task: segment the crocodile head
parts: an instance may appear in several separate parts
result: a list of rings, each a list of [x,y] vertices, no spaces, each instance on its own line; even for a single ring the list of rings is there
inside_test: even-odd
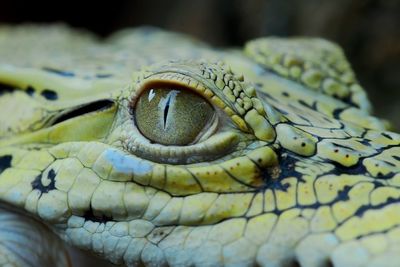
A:
[[[1,96],[0,183],[0,255],[8,255],[5,262],[19,264],[43,264],[43,258],[55,265],[69,264],[61,240],[81,249],[90,251],[115,264],[157,266],[391,266],[399,260],[400,244],[400,189],[400,135],[385,130],[385,123],[369,114],[369,103],[339,48],[330,42],[318,39],[291,39],[263,38],[249,42],[243,52],[235,50],[218,51],[175,34],[148,30],[125,31],[100,44],[84,34],[57,27],[46,31],[33,27],[0,31],[0,55],[6,58],[13,44],[34,40],[37,45],[21,51],[0,65]],[[40,42],[46,33],[49,51],[44,50]]]

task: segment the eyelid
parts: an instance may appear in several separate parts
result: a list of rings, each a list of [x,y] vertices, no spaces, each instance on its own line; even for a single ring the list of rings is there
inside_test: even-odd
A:
[[[220,109],[224,111],[232,120],[240,130],[247,133],[251,132],[248,127],[245,121],[230,107],[217,95],[211,90],[201,82],[193,78],[180,73],[174,72],[166,72],[164,73],[156,73],[148,76],[139,82],[136,86],[137,89],[133,92],[130,103],[130,109],[134,108],[138,99],[144,90],[156,87],[172,87],[177,88],[183,90],[191,90],[199,94],[208,100],[211,104]]]
[[[168,146],[150,143],[150,141],[146,139],[137,131],[133,138],[129,139],[125,144],[125,149],[136,155],[151,161],[172,164],[188,164],[197,163],[205,161],[211,161],[219,158],[223,155],[228,154],[237,144],[240,140],[238,134],[231,132],[224,132],[213,135],[208,138],[207,141],[185,146]]]

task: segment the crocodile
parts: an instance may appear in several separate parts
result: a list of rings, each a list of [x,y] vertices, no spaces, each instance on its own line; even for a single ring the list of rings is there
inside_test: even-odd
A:
[[[21,26],[1,26],[0,32],[0,266],[74,266],[80,263],[72,257],[68,246],[103,259],[111,264],[131,266],[245,266],[292,267],[399,266],[400,256],[400,135],[391,131],[389,123],[372,115],[372,109],[366,93],[359,83],[341,48],[332,42],[318,38],[293,37],[289,38],[267,37],[250,40],[242,48],[215,48],[185,35],[147,27],[122,30],[102,39],[90,33],[60,25],[25,25]]]

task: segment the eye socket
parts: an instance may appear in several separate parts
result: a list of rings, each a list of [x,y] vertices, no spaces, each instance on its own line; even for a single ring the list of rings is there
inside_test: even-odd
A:
[[[135,120],[137,126],[142,135],[153,142],[165,145],[176,145],[181,146],[193,143],[199,139],[202,135],[207,126],[211,125],[215,117],[215,111],[209,102],[199,95],[188,90],[183,90],[171,88],[156,88],[145,90],[139,97],[134,108]]]

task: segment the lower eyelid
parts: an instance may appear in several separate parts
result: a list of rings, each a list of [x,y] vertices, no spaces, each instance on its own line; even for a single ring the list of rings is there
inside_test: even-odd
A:
[[[233,132],[225,132],[216,134],[207,139],[207,141],[192,145],[184,146],[165,146],[158,144],[152,144],[147,140],[142,137],[136,137],[125,141],[125,148],[133,154],[152,161],[157,162],[171,164],[187,164],[196,163],[204,161],[208,161],[217,159],[227,154],[232,151],[240,140],[239,135]]]

